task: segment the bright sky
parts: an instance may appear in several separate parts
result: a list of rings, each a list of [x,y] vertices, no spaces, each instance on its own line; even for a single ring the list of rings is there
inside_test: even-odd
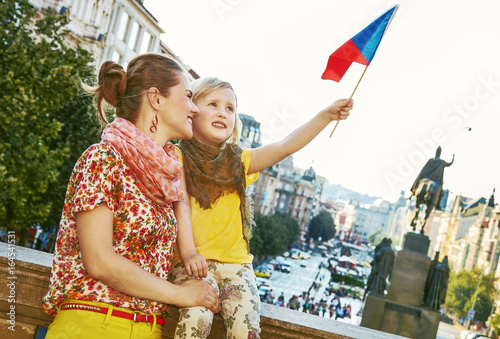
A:
[[[500,65],[500,0],[403,0],[377,52],[354,96],[355,106],[350,117],[341,123],[330,139],[333,122],[309,145],[294,155],[294,166],[305,169],[312,165],[317,174],[353,190],[394,201],[402,190],[408,192],[418,173],[440,144],[443,150],[441,158],[449,162],[455,153],[455,163],[445,170],[444,188],[471,198],[489,197],[494,187],[500,192]],[[232,83],[238,97],[238,111],[252,116],[261,123],[264,144],[280,140],[334,100],[350,96],[364,69],[363,65],[353,64],[340,83],[320,79],[329,55],[397,2],[377,0],[342,1],[338,0],[168,0],[148,0],[144,3],[167,33],[161,37],[166,44],[201,76],[217,76]]]

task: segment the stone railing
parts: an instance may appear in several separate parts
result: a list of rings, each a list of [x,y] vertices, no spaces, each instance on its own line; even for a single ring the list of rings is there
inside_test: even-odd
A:
[[[41,299],[47,290],[52,260],[52,254],[26,248],[0,243],[0,320],[0,338],[5,339],[11,338],[22,339],[44,338],[44,334],[53,317],[46,314],[41,310]],[[267,304],[263,304],[261,318],[261,338],[323,338],[334,339],[347,338],[394,339],[402,337],[304,313]],[[163,338],[173,338],[173,333],[178,317],[178,309],[175,308],[169,315],[163,333]],[[209,339],[225,338],[223,322],[221,316],[216,316]]]

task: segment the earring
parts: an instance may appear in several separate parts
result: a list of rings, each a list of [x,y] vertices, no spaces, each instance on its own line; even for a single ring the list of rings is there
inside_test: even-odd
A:
[[[154,133],[157,131],[158,118],[156,114],[155,115],[155,116],[153,120],[152,121],[152,127],[151,125],[150,130],[153,134]]]

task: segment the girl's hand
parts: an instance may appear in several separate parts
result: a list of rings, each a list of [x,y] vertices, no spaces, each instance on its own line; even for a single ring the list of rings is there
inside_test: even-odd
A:
[[[328,114],[331,121],[336,120],[345,120],[350,114],[350,112],[353,107],[353,100],[351,99],[339,99],[341,100],[337,100],[329,106],[322,110]]]
[[[205,307],[215,314],[220,311],[220,300],[218,294],[208,281],[200,279],[188,279],[176,286],[179,288],[178,301],[174,304],[179,307],[191,307],[198,306]]]
[[[183,262],[188,275],[195,278],[207,278],[208,267],[205,258],[201,255],[195,252],[193,252],[183,258]]]

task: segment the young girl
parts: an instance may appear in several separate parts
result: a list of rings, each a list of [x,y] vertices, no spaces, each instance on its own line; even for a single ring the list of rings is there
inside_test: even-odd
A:
[[[346,119],[353,105],[350,99],[336,101],[321,111],[308,122],[298,128],[282,141],[254,149],[243,150],[238,147],[240,123],[236,110],[237,104],[236,96],[230,84],[215,78],[203,78],[192,82],[193,101],[201,112],[193,118],[193,139],[180,141],[180,155],[191,201],[192,232],[188,229],[180,229],[178,241],[179,253],[175,254],[168,280],[180,284],[190,276],[205,277],[219,293],[221,304],[220,313],[224,320],[228,338],[259,338],[260,328],[260,301],[252,266],[253,257],[249,250],[252,221],[248,200],[245,193],[246,187],[257,179],[258,172],[271,166],[304,147],[333,120]],[[213,313],[202,307],[181,308],[175,338],[206,338],[210,332]],[[205,271],[208,263],[208,277]]]

